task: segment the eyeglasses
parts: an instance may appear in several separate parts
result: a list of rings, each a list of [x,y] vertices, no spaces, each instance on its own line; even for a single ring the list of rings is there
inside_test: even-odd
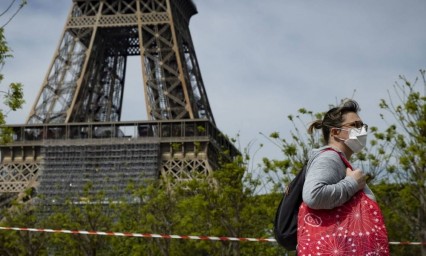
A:
[[[362,121],[354,121],[354,122],[343,124],[342,123],[342,127],[345,126],[350,127],[354,127],[358,129],[363,128],[365,128],[366,131],[368,131],[368,125],[363,123]]]

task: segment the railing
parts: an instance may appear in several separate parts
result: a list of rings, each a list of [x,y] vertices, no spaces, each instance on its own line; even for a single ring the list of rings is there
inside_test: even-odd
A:
[[[232,156],[238,154],[238,150],[234,146],[209,120],[201,119],[193,120],[172,120],[150,121],[134,121],[112,122],[75,123],[61,124],[37,124],[11,125],[1,126],[2,131],[8,130],[11,131],[11,137],[12,141],[7,144],[1,146],[10,146],[14,144],[43,144],[53,140],[99,139],[118,138],[156,138],[162,141],[167,141],[175,139],[180,141],[185,140],[191,141],[203,137],[212,140],[218,146],[225,150],[229,150]]]

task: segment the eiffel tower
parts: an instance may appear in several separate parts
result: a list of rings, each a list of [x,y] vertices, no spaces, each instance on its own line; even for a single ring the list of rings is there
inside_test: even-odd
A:
[[[73,0],[71,8],[60,41],[38,95],[25,124],[4,127],[10,134],[10,142],[1,146],[0,181],[0,201],[6,202],[10,196],[25,191],[31,191],[43,196],[50,204],[70,197],[75,201],[80,201],[83,188],[90,181],[94,191],[103,191],[108,199],[122,198],[125,187],[131,182],[142,184],[148,179],[157,179],[164,175],[170,175],[178,180],[192,179],[195,173],[208,175],[217,168],[221,152],[227,151],[229,161],[239,153],[233,145],[216,127],[200,71],[189,29],[190,18],[198,12],[192,0]],[[143,79],[144,99],[148,120],[138,121],[121,121],[126,77],[126,65],[129,56],[140,56]],[[142,107],[134,106],[136,112]]]

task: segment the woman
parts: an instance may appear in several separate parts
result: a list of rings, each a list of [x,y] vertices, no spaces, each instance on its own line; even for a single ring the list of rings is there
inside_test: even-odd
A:
[[[351,155],[360,151],[365,147],[368,126],[364,124],[358,114],[360,110],[358,104],[353,100],[346,100],[341,106],[333,108],[327,112],[322,120],[317,120],[310,125],[308,132],[312,133],[314,128],[322,130],[323,136],[326,146],[311,151],[307,168],[306,177],[303,190],[303,200],[311,209],[331,209],[341,205],[348,201],[355,193],[362,189],[370,198],[374,200],[374,196],[372,192],[366,184],[366,176],[361,169],[352,170],[346,167],[339,154],[349,160]],[[334,150],[323,151],[330,148]]]
[[[348,161],[353,153],[359,153],[365,146],[368,127],[362,120],[358,114],[360,110],[358,103],[353,100],[346,100],[338,107],[332,108],[326,113],[323,119],[313,122],[309,127],[308,132],[312,133],[314,129],[321,129],[326,146],[311,151],[309,158],[303,190],[303,202],[299,211],[298,232],[298,256],[313,253],[336,255],[367,255],[367,253],[379,253],[373,255],[389,255],[387,236],[380,210],[375,202],[375,196],[366,184],[366,175],[361,169],[353,169]],[[360,210],[355,214],[349,212],[360,206],[365,201],[371,209],[377,209],[381,218],[369,217],[369,210]],[[364,217],[357,222],[357,216]],[[369,245],[370,240],[377,245]],[[356,232],[350,230],[356,228]],[[368,248],[372,246],[378,248]]]

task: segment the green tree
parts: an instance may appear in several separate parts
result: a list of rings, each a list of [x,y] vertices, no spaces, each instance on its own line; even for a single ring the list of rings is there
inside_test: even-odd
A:
[[[272,200],[269,195],[256,195],[257,187],[260,186],[260,181],[252,176],[252,172],[248,168],[248,157],[239,156],[232,162],[222,164],[219,169],[214,171],[211,179],[196,179],[180,185],[179,192],[181,199],[178,204],[180,221],[178,229],[187,234],[194,234],[194,231],[201,235],[233,237],[269,237],[272,235],[270,231],[272,229],[271,222],[274,213],[270,209]],[[204,251],[214,255],[268,255],[269,250],[275,251],[278,249],[272,245],[246,242],[230,241],[223,241],[217,242],[209,241],[204,243],[197,242],[199,247],[204,244]]]
[[[23,231],[0,231],[0,255],[26,255],[30,256],[37,255],[46,255],[46,247],[48,243],[49,235],[45,233],[39,233]],[[0,225],[8,227],[42,227],[46,224],[43,219],[38,218],[36,212],[36,207],[33,205],[22,201],[21,198],[18,198],[11,203],[10,207],[2,209],[0,215],[1,218]],[[25,192],[29,194],[29,191]]]
[[[392,91],[388,92],[388,100],[382,99],[379,106],[394,118],[395,123],[390,125],[383,133],[378,133],[379,142],[385,147],[391,148],[391,160],[387,168],[391,181],[397,184],[402,188],[410,188],[408,194],[410,199],[416,207],[409,215],[411,231],[421,242],[426,243],[426,94],[426,89],[425,70],[420,70],[420,81],[418,78],[413,82],[411,82],[403,76],[400,76],[400,83],[396,82]],[[421,246],[421,255],[426,256],[426,245]],[[399,211],[404,214],[404,207]],[[381,116],[388,121],[383,113]]]
[[[132,232],[152,234],[171,234],[175,232],[174,227],[173,217],[176,212],[176,208],[177,200],[175,194],[165,186],[161,180],[151,180],[141,186],[136,186],[133,184],[129,184],[129,192],[131,200],[125,200],[120,204],[116,205],[118,214],[118,220],[114,227],[118,230],[124,230],[127,232]],[[122,255],[165,255],[180,255],[171,253],[171,240],[155,238],[151,239],[147,238],[137,238],[133,239],[125,238],[113,238],[113,251]]]
[[[412,225],[413,221],[413,213],[415,213],[418,208],[418,202],[412,200],[412,193],[416,190],[415,186],[392,183],[383,181],[370,187],[375,194],[383,214],[388,232],[389,241],[416,241],[418,240],[416,232]],[[420,255],[420,246],[411,246],[391,245],[391,255]]]
[[[7,89],[0,90],[0,93],[3,94],[3,102],[6,109],[0,109],[0,125],[4,125],[7,114],[11,111],[15,111],[21,108],[25,102],[23,92],[23,85],[20,83],[12,83],[6,87]],[[8,45],[6,39],[4,35],[4,29],[7,25],[25,5],[27,2],[26,0],[22,0],[18,8],[8,19],[0,28],[0,72],[5,65],[7,59],[12,57],[11,50]],[[3,130],[0,142],[6,143],[11,137],[7,135],[11,132],[7,130]],[[12,1],[10,5],[0,14],[0,18],[6,16],[10,11],[15,2],[16,1]],[[0,73],[0,84],[4,80],[4,76]]]
[[[265,157],[262,160],[265,174],[269,177],[266,181],[270,184],[273,193],[282,193],[284,189],[283,186],[286,186],[298,172],[302,169],[303,165],[307,162],[310,149],[319,147],[322,143],[322,139],[318,133],[307,134],[307,123],[315,119],[321,119],[325,113],[315,113],[312,111],[302,108],[298,110],[298,115],[288,115],[287,117],[292,125],[292,130],[289,131],[289,136],[285,138],[281,136],[279,132],[273,132],[268,136],[264,135],[271,143],[278,147],[283,154],[283,159],[272,159]]]
[[[234,237],[271,237],[272,222],[275,211],[274,203],[279,199],[274,195],[258,195],[256,192],[261,183],[259,179],[254,178],[248,167],[249,157],[238,156],[234,161],[222,163],[210,176],[191,174],[194,178],[187,180],[176,180],[172,177],[164,177],[160,180],[151,182],[141,187],[129,186],[133,198],[132,202],[117,205],[120,209],[116,230],[125,230],[129,232],[137,232],[163,234]],[[145,255],[268,255],[276,255],[282,250],[274,244],[266,243],[227,241],[210,241],[167,239],[144,239],[114,238],[114,252],[129,255],[137,255],[141,253]]]
[[[23,98],[23,85],[20,83],[11,83],[9,86],[7,91],[0,90],[0,93],[4,95],[3,102],[7,110],[0,109],[0,125],[5,125],[6,121],[7,114],[11,111],[15,111],[21,108],[25,102]],[[4,38],[3,30],[4,29],[0,28],[0,70],[4,66],[6,57],[7,58],[12,56],[9,53],[10,49],[8,47]],[[5,143],[10,141],[10,129],[3,129],[0,138],[0,143]],[[0,74],[0,83],[1,83],[4,75]]]
[[[92,183],[87,183],[78,203],[71,199],[67,199],[59,204],[48,207],[40,217],[49,223],[48,227],[58,229],[96,231],[103,231],[107,232],[112,230],[116,214],[112,206],[112,202],[107,201],[103,193],[101,192],[95,194]],[[110,237],[95,235],[85,235],[51,234],[49,245],[49,254],[60,254],[65,252],[69,255],[82,255],[86,256],[107,255],[111,252]],[[47,216],[46,212],[50,213]],[[44,207],[42,204],[40,207]]]
[[[420,231],[425,224],[424,205],[422,206],[426,194],[424,188],[426,183],[424,166],[426,153],[425,148],[425,98],[415,86],[402,77],[404,84],[395,86],[397,93],[396,99],[401,100],[400,104],[396,105],[395,100],[388,104],[384,99],[380,104],[382,108],[390,111],[399,122],[400,130],[397,129],[398,125],[391,125],[382,132],[376,127],[371,127],[372,135],[367,150],[353,155],[351,161],[355,166],[359,166],[371,176],[369,184],[379,199],[391,241],[409,241],[418,240],[422,233]],[[307,124],[314,120],[322,118],[324,113],[317,113],[301,108],[296,116],[291,115],[287,116],[293,127],[287,138],[282,138],[278,132],[271,133],[268,138],[274,144],[282,151],[284,158],[279,160],[266,158],[263,159],[265,173],[269,175],[268,181],[272,184],[273,192],[280,194],[297,172],[301,170],[304,163],[308,158],[308,153],[310,149],[318,147],[324,143],[318,133],[307,135]],[[394,255],[418,254],[419,247],[399,247],[391,248]],[[397,192],[388,188],[398,188]],[[424,74],[422,70],[422,76],[424,84]],[[400,227],[405,223],[404,230]],[[419,239],[424,242],[424,237]]]
[[[404,77],[400,76],[402,83],[395,83],[393,91],[389,91],[387,100],[381,99],[379,106],[395,118],[396,124],[388,124],[387,128],[381,131],[376,127],[371,128],[373,137],[370,141],[370,148],[365,152],[357,154],[358,160],[369,161],[366,169],[370,170],[375,180],[371,187],[379,200],[385,219],[390,241],[425,241],[425,184],[425,130],[425,95],[426,85],[424,76],[425,72],[421,69],[421,82],[418,78],[413,84]],[[424,247],[402,246],[391,246],[392,255],[419,255],[421,249],[424,256]],[[387,121],[384,114],[380,116]]]

